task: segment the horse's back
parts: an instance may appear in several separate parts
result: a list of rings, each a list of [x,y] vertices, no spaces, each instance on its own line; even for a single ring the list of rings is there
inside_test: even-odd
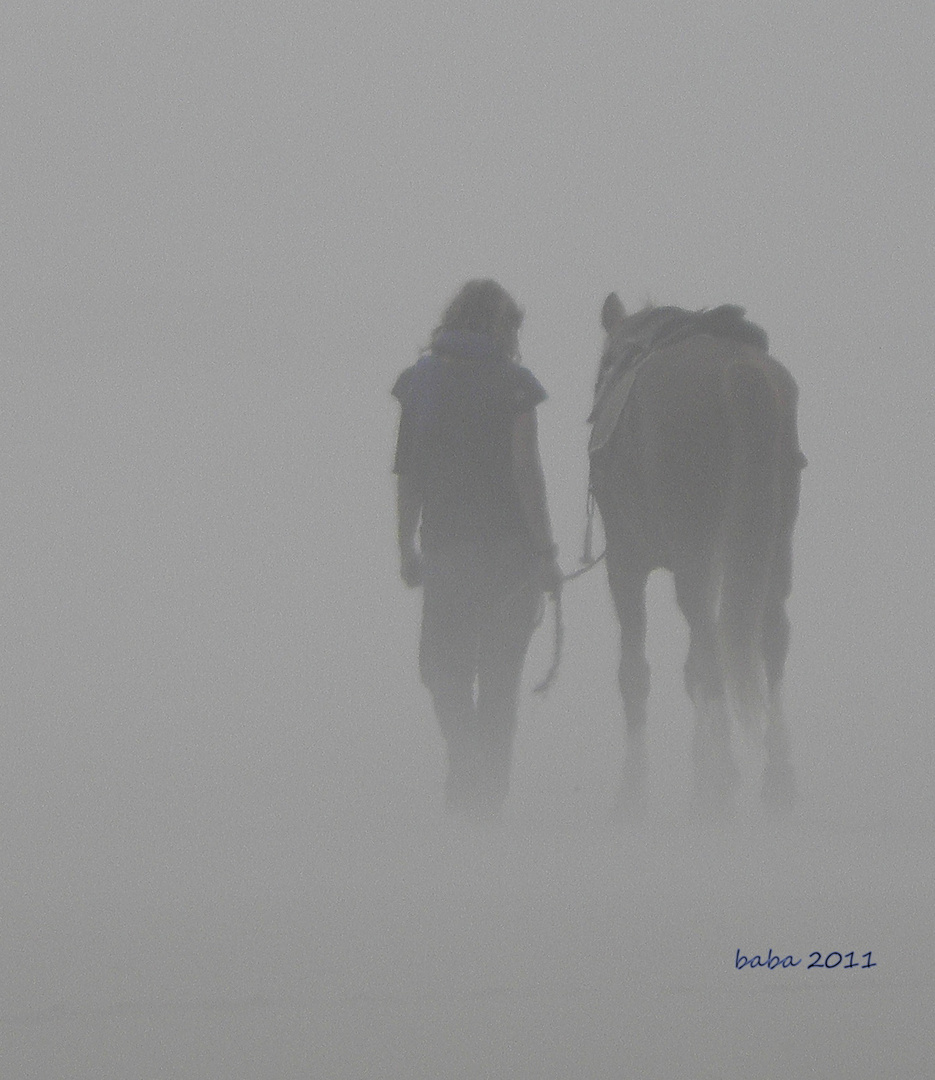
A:
[[[657,350],[640,368],[613,438],[593,471],[595,492],[608,530],[643,551],[644,558],[654,565],[670,567],[679,552],[706,550],[718,541],[733,478],[744,387],[758,388],[756,422],[773,431],[777,463],[798,451],[795,423],[796,386],[786,369],[755,342],[698,334]]]
[[[737,406],[738,386],[759,384],[763,421],[777,428],[777,440],[797,450],[796,421],[797,386],[788,371],[766,351],[742,340],[724,339],[703,334],[679,342],[654,354],[638,372],[620,423],[625,432],[632,427],[637,449],[656,458],[660,455],[704,469],[725,460],[731,449],[730,434]]]

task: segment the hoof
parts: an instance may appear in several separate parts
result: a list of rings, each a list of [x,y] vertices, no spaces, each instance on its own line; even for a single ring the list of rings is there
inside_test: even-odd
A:
[[[764,775],[762,791],[762,799],[765,806],[772,811],[781,812],[788,812],[795,805],[797,794],[797,788],[794,771],[790,766],[769,766]]]
[[[696,816],[706,823],[722,823],[731,819],[735,813],[734,794],[739,782],[739,772],[735,773],[734,769],[710,778],[705,783],[696,783],[694,790],[693,809]]]
[[[716,764],[708,763],[707,767],[697,768],[695,773],[693,807],[696,814],[706,821],[716,822],[725,821],[734,814],[734,794],[742,782],[742,773],[730,758]]]
[[[612,816],[615,821],[627,824],[639,824],[645,820],[646,812],[646,802],[644,794],[641,790],[631,786],[621,787],[617,794],[612,811]]]
[[[695,818],[703,824],[714,825],[724,824],[730,821],[735,813],[735,806],[729,793],[696,792],[693,799],[692,808]]]
[[[645,751],[640,747],[629,751],[624,762],[614,806],[613,815],[616,820],[627,822],[638,822],[644,820],[646,805],[646,766]]]

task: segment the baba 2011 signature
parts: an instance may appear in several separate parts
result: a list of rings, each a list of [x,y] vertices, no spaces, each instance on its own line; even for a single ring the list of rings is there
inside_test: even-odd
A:
[[[790,954],[774,953],[771,947],[766,954],[745,955],[737,948],[735,955],[735,970],[765,968],[772,971],[799,967],[805,965],[805,970],[814,968],[850,970],[868,970],[879,966],[872,959],[872,952],[861,954],[850,952],[843,953],[835,951],[825,953],[817,951],[809,953],[807,959],[809,963],[805,963],[806,957],[797,958]]]

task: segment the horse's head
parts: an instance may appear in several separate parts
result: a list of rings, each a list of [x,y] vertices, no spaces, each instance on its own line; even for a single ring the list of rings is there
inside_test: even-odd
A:
[[[656,307],[649,302],[638,312],[628,315],[618,295],[613,291],[605,299],[601,314],[601,322],[606,336],[595,387],[596,395],[600,392],[609,374],[615,371],[624,370],[631,365],[648,344],[658,323],[668,318],[675,309],[667,307]]]
[[[627,319],[625,308],[616,292],[611,292],[604,301],[601,314],[601,322],[606,334],[611,335],[614,329],[624,323]]]
[[[625,370],[644,356],[661,340],[693,315],[675,306],[657,306],[650,302],[637,312],[628,316],[622,303],[616,293],[611,293],[604,302],[601,318],[606,337],[594,393],[599,394],[611,372]]]
[[[626,344],[623,328],[627,321],[627,316],[625,308],[616,292],[612,292],[605,299],[601,314],[601,323],[606,335],[605,342],[595,384],[595,397],[597,396],[608,374],[621,363]]]

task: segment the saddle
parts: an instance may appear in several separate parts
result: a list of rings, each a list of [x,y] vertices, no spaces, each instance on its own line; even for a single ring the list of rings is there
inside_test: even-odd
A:
[[[626,319],[622,345],[610,369],[604,373],[599,384],[594,406],[588,418],[592,426],[588,452],[592,456],[605,446],[613,434],[639,370],[653,355],[688,338],[702,334],[739,341],[768,352],[768,336],[762,329],[745,319],[745,308],[728,304],[711,309],[689,311],[675,307],[648,308]]]

